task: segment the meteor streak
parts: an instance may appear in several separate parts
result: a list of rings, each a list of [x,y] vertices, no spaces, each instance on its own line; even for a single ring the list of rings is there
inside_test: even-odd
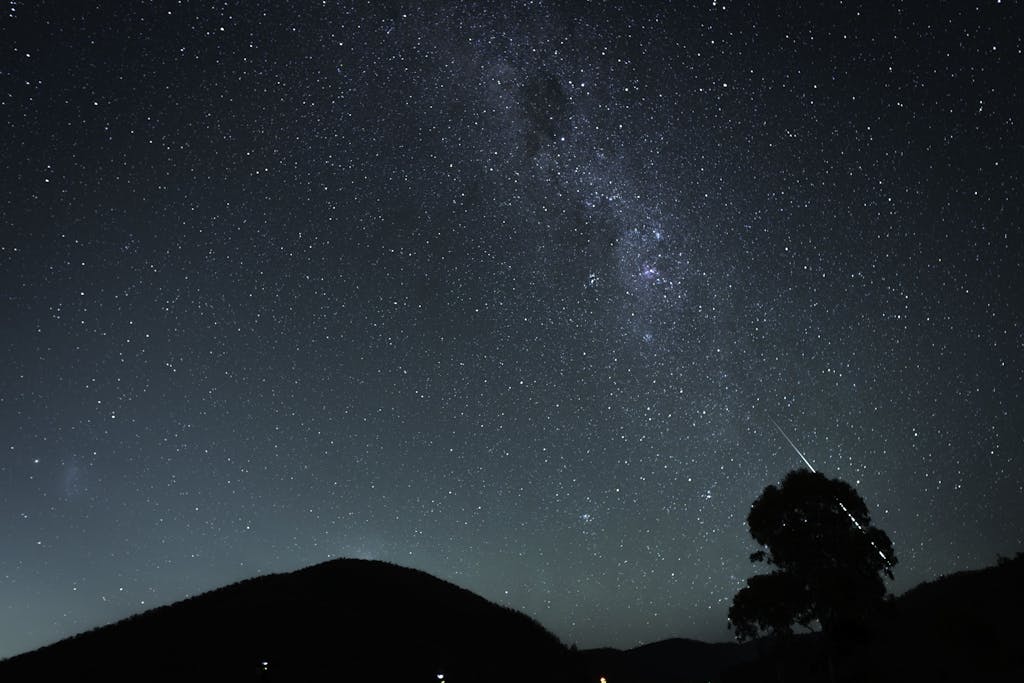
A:
[[[807,466],[811,472],[816,473],[817,471],[794,443],[770,415],[769,419],[772,423]]]
[[[801,459],[814,474],[818,472],[795,444],[788,436],[777,422],[769,415],[769,419],[776,428]],[[864,531],[862,526],[858,521],[846,507],[842,501],[836,501],[844,513],[846,513],[850,520],[859,531]],[[889,565],[889,561],[885,555],[869,537],[869,542],[886,564]]]

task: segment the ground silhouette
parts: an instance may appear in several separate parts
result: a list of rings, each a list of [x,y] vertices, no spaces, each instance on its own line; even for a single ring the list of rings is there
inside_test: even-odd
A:
[[[1002,558],[996,566],[953,574],[920,585],[889,601],[867,626],[865,637],[843,649],[834,663],[834,675],[838,681],[890,683],[956,681],[1016,682],[1024,680],[1024,620],[1024,552],[1012,559]],[[805,683],[827,681],[829,676],[825,645],[820,632],[800,634],[781,640],[769,635],[743,643],[707,643],[676,638],[627,650],[604,648],[580,652],[589,680],[597,682],[603,674],[609,683],[764,683],[768,682]]]
[[[291,573],[251,579],[0,662],[0,681],[214,681],[437,680],[442,673],[447,681],[597,681],[603,675],[609,683],[689,683],[693,682],[748,683],[781,680],[792,683],[827,680],[827,668],[819,634],[794,635],[780,652],[777,640],[768,636],[743,644],[672,639],[627,650],[604,649],[572,651],[532,619],[421,572],[372,561],[338,560]],[[1024,626],[1024,553],[988,568],[954,574],[921,585],[890,601],[871,623],[867,639],[842,652],[835,665],[840,681],[1024,681]]]
[[[425,573],[382,562],[343,558],[294,572],[250,579],[77,636],[0,663],[0,680],[175,681],[273,681],[382,680],[445,681],[576,681],[571,651],[534,620]]]
[[[835,664],[836,679],[840,681],[875,681],[879,683],[914,681],[966,681],[1007,682],[1024,680],[1024,619],[1024,552],[1011,559],[1002,559],[995,566],[952,574],[920,585],[887,602],[868,624],[863,638],[847,644],[838,654]],[[828,680],[825,645],[816,633],[779,642],[776,638],[760,638],[761,656],[757,661],[738,664],[719,679],[729,683],[770,680],[782,680],[792,683]]]

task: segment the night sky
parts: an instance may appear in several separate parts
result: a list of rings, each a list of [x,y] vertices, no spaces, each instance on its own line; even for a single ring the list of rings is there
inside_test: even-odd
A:
[[[755,570],[745,518],[752,500],[801,462],[770,421],[775,419],[821,472],[853,483],[896,546],[896,593],[947,572],[983,566],[1024,549],[1024,236],[1022,99],[1024,10],[1018,2],[825,4],[829,10],[765,3],[515,3],[33,2],[9,1],[0,23],[0,657],[237,580],[341,557],[376,558],[422,569],[535,617],[569,644],[628,646],[674,636],[724,641],[731,598]]]

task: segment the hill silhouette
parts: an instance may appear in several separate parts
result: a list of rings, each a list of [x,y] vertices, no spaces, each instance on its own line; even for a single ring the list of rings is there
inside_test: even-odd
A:
[[[531,618],[425,573],[378,561],[339,559],[289,573],[253,578],[118,622],[0,662],[0,680],[177,681],[260,681],[377,680],[446,681],[565,681],[574,679],[572,653],[553,635]]]
[[[893,608],[879,626],[876,636],[866,648],[886,664],[885,676],[877,680],[984,681],[1024,681],[1024,650],[1020,647],[1024,636],[1024,552],[1011,559],[1002,559],[997,565],[977,570],[958,572],[933,581],[920,584],[895,600]]]
[[[627,681],[633,683],[701,683],[718,680],[723,673],[739,664],[755,660],[758,656],[758,643],[709,643],[690,639],[672,638],[625,650],[610,648],[602,648],[581,651],[581,656],[588,681],[599,681],[602,676],[610,682]]]

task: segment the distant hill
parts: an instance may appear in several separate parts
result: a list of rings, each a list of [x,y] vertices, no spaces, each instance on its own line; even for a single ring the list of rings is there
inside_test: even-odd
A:
[[[562,643],[534,620],[425,573],[382,562],[347,559],[328,562],[291,573],[254,578],[70,638],[47,647],[0,662],[0,681],[288,681],[363,680],[444,681],[575,681],[572,655]]]
[[[599,681],[602,676],[610,683],[625,681],[632,683],[704,683],[718,680],[722,673],[741,663],[752,661],[758,657],[758,643],[714,643],[678,638],[651,643],[627,650],[604,648],[580,651],[587,680]]]

